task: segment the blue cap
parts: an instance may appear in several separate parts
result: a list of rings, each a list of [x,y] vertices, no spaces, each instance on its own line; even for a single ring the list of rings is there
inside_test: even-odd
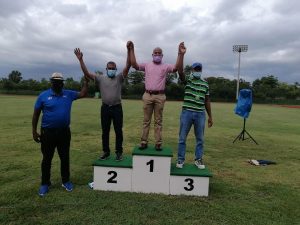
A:
[[[192,69],[196,69],[194,68],[198,67],[202,69],[202,64],[198,62],[196,62],[192,64]]]

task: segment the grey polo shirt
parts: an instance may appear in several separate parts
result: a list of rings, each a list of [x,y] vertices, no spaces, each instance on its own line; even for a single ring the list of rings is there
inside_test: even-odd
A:
[[[113,78],[109,78],[108,76],[104,75],[97,75],[96,77],[96,81],[98,86],[100,90],[102,101],[105,104],[109,105],[113,105],[120,104],[121,102],[121,96],[122,84],[124,80],[123,75],[121,74],[119,74]]]

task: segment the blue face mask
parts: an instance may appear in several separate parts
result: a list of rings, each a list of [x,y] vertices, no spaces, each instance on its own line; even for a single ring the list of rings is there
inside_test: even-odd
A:
[[[196,78],[201,78],[202,72],[194,72],[196,71],[192,72],[192,75]]]
[[[117,70],[113,70],[107,69],[107,76],[110,78],[112,78],[116,76],[116,74]]]

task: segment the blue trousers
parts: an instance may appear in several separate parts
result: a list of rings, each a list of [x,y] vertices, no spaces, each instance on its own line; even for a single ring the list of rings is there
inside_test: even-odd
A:
[[[194,126],[194,131],[196,139],[195,154],[195,160],[201,159],[203,154],[204,132],[206,116],[205,111],[199,112],[187,110],[183,109],[180,118],[180,129],[179,133],[178,154],[178,162],[184,162],[185,160],[186,144],[186,139],[189,132],[192,126],[193,124]]]

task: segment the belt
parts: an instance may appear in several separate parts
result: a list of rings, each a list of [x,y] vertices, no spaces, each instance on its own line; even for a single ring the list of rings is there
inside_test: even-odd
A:
[[[145,92],[150,94],[150,95],[154,94],[152,95],[165,94],[165,91],[163,90],[156,91],[154,90],[145,90]]]
[[[108,107],[116,107],[121,106],[121,103],[113,105],[109,105],[104,103],[102,103],[103,106]]]
[[[41,127],[41,130],[48,131],[63,131],[71,129],[69,128],[71,127],[67,127],[55,128],[47,128]]]

